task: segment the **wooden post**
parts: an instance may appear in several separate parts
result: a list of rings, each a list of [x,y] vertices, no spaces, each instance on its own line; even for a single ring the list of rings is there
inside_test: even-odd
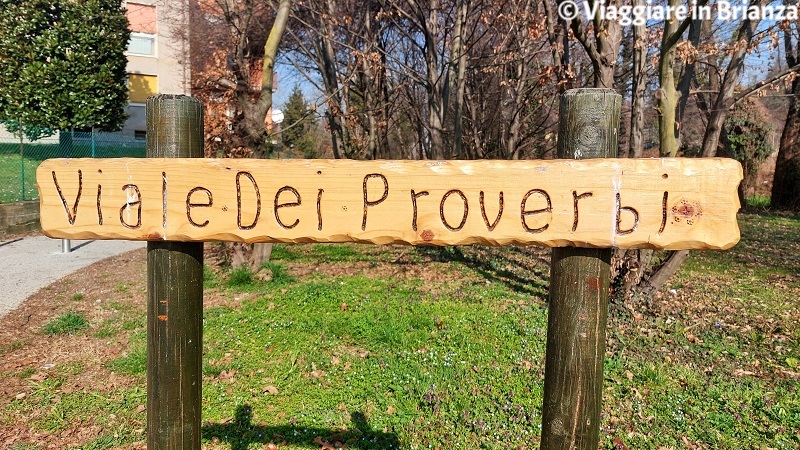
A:
[[[610,274],[611,249],[564,248],[553,248],[551,267],[541,446],[543,450],[566,449],[598,449],[607,314]],[[579,159],[616,157],[621,98],[613,89],[576,89],[567,91],[561,99],[557,157],[565,159]]]
[[[150,241],[147,246],[148,302],[147,351],[147,442],[149,450],[176,449],[200,449],[201,415],[203,256],[203,243]],[[147,127],[147,158],[203,157],[203,127],[202,104],[198,99],[180,95],[158,95],[147,99],[146,107]],[[165,196],[171,194],[165,189]]]

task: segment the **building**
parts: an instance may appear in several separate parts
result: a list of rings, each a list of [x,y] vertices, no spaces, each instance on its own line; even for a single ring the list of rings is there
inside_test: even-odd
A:
[[[127,109],[129,116],[121,132],[125,136],[144,140],[146,133],[145,102],[148,96],[156,94],[191,94],[191,68],[189,54],[188,24],[189,20],[188,0],[135,0],[123,2],[132,32],[127,53],[128,61],[127,65],[129,96],[129,103]]]

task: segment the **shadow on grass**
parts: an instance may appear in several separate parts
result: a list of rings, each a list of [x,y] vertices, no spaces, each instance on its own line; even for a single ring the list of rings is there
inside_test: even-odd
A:
[[[347,448],[364,449],[397,449],[401,446],[395,433],[386,433],[371,429],[364,415],[360,412],[353,412],[351,416],[352,428],[345,430],[337,430],[290,425],[276,426],[263,426],[251,423],[252,409],[250,405],[239,405],[236,410],[232,421],[225,423],[205,423],[202,428],[202,437],[206,440],[216,440],[230,444],[232,450],[248,450],[252,444],[266,444],[272,442],[278,444],[289,444],[311,448],[319,448],[326,443],[337,448],[343,443]]]
[[[465,247],[419,247],[420,251],[435,261],[446,262],[450,261],[459,262],[473,269],[485,279],[504,283],[514,291],[528,294],[546,299],[546,295],[549,282],[549,250],[540,248],[511,246],[507,247],[463,246]]]

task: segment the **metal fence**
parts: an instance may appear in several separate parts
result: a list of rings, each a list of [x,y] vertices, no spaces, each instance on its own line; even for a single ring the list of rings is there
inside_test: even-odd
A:
[[[132,135],[121,132],[108,133],[91,129],[61,131],[29,126],[11,121],[0,121],[0,203],[38,199],[35,177],[36,169],[41,162],[50,158],[86,158],[145,157],[145,136]]]

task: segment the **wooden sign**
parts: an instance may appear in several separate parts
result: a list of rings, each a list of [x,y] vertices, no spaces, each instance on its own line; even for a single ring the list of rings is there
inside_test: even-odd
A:
[[[373,161],[327,160],[178,159],[55,159],[42,162],[37,171],[43,233],[53,238],[194,241],[290,242],[363,242],[379,244],[446,245],[482,244],[679,249],[727,249],[740,240],[736,217],[739,206],[737,187],[743,175],[738,161],[723,159],[626,159],[497,161]]]

